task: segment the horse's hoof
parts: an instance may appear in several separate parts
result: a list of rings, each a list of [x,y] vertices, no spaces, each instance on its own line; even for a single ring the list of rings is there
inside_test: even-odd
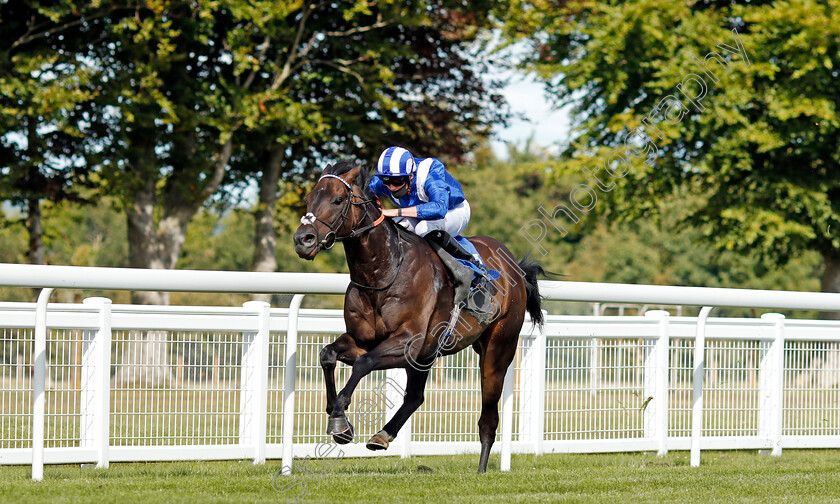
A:
[[[341,445],[350,443],[354,438],[354,429],[352,424],[348,421],[346,417],[341,417],[333,418],[331,417],[328,422],[327,434],[333,436],[333,438],[336,443]]]
[[[377,433],[373,436],[371,438],[366,445],[367,448],[372,451],[384,450],[388,448],[391,440],[393,440],[393,436],[388,435],[384,430]]]

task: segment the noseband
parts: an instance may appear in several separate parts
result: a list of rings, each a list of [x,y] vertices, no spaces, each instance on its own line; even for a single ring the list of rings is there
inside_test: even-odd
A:
[[[337,230],[345,224],[351,205],[359,206],[374,202],[374,199],[363,199],[353,193],[351,185],[341,177],[331,174],[325,174],[320,177],[319,182],[326,178],[333,178],[341,181],[348,190],[350,196],[336,220],[331,224],[316,216],[311,212],[306,213],[300,220],[301,224],[308,225],[312,225],[316,221],[321,222],[330,230],[319,243],[322,249],[328,250],[332,248],[336,242],[354,238],[366,232],[382,223],[385,218],[383,213],[372,223],[362,227],[352,229],[349,234],[342,236],[337,236]],[[360,202],[353,202],[355,198],[360,198]],[[315,226],[316,238],[319,233]]]

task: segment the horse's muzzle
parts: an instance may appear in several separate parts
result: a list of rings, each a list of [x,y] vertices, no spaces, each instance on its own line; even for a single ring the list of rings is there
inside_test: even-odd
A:
[[[305,226],[301,225],[295,233],[293,238],[295,251],[302,259],[312,260],[316,256],[320,248],[317,242],[317,237],[312,226]]]

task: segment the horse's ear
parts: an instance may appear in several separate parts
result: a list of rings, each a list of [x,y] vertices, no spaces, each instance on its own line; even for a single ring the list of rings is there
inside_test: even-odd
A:
[[[332,169],[332,164],[328,164],[324,167],[323,172],[326,172]]]
[[[346,175],[345,174],[345,179],[352,185],[354,184],[357,178],[361,174],[362,170],[362,165],[356,165],[355,167],[348,171]]]

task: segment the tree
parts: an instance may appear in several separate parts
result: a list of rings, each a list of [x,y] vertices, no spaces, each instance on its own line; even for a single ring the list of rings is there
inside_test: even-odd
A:
[[[488,147],[475,150],[474,167],[455,167],[472,209],[472,217],[467,230],[468,235],[486,234],[503,241],[519,258],[530,250],[547,270],[563,275],[563,280],[762,289],[818,290],[819,253],[813,251],[805,252],[782,267],[755,251],[743,252],[716,249],[710,241],[703,239],[701,229],[690,226],[678,226],[697,206],[698,197],[685,191],[662,200],[659,214],[631,219],[615,219],[601,206],[591,211],[575,226],[568,225],[569,234],[562,238],[558,232],[548,235],[542,245],[552,252],[544,257],[534,253],[532,245],[517,231],[548,202],[568,202],[572,188],[586,181],[580,174],[553,176],[559,164],[551,155],[526,144],[525,149],[511,148],[507,160],[496,159]],[[591,308],[580,303],[549,302],[545,308],[554,313],[590,314]],[[757,316],[756,311],[745,309],[725,309],[726,316]],[[814,312],[790,312],[789,316],[813,318]]]
[[[236,175],[262,168],[265,181],[258,239],[273,230],[265,223],[272,215],[279,170],[299,171],[301,159],[286,159],[298,152],[309,153],[304,161],[359,145],[374,132],[419,124],[416,118],[383,128],[382,123],[407,112],[397,108],[402,103],[417,103],[429,111],[448,111],[464,103],[464,110],[439,123],[451,129],[462,118],[466,127],[484,120],[472,104],[483,103],[478,94],[450,103],[445,90],[473,90],[479,79],[466,73],[465,59],[458,61],[460,75],[449,72],[450,54],[456,54],[470,36],[448,13],[466,12],[458,2],[429,1],[397,2],[392,0],[327,2],[218,0],[162,0],[115,5],[76,6],[69,2],[49,11],[35,4],[39,17],[21,17],[22,44],[14,50],[61,51],[70,75],[90,100],[58,107],[69,123],[81,125],[86,167],[93,167],[102,192],[116,199],[126,213],[130,267],[173,268],[179,258],[192,217],[227,182],[241,181]],[[164,360],[162,335],[149,335],[149,344],[159,350],[129,352],[123,361],[148,360],[157,369]],[[168,303],[169,293],[133,292],[134,303]],[[415,79],[418,74],[393,71],[400,57],[405,65],[415,63],[435,79]],[[412,86],[437,84],[426,94]],[[426,55],[410,54],[422,42]],[[228,170],[258,160],[248,170]],[[251,150],[255,142],[262,142],[261,149]]]
[[[485,17],[468,12],[461,2],[435,1],[312,4],[294,12],[283,29],[294,27],[293,38],[281,33],[270,35],[273,44],[284,50],[277,56],[265,53],[266,67],[280,69],[257,75],[254,89],[265,89],[259,101],[265,116],[259,123],[240,129],[237,144],[245,146],[232,159],[232,180],[255,180],[260,190],[255,216],[256,225],[253,270],[274,271],[278,267],[274,216],[281,180],[284,186],[307,184],[327,160],[339,158],[374,159],[385,145],[398,144],[412,148],[415,152],[458,160],[474,145],[472,139],[489,134],[491,125],[504,119],[501,99],[481,77],[484,65],[471,48],[479,26],[488,24]]]
[[[446,152],[464,152],[464,131],[489,130],[490,116],[484,112],[495,99],[485,97],[483,83],[470,64],[466,49],[483,17],[471,13],[459,2],[437,0],[404,2],[390,0],[327,2],[218,0],[199,1],[165,0],[124,5],[67,5],[49,10],[35,5],[39,18],[22,16],[16,28],[24,34],[15,50],[58,51],[69,63],[66,68],[88,100],[84,103],[68,103],[56,107],[71,123],[82,125],[87,167],[94,167],[103,191],[119,200],[127,216],[131,267],[172,268],[177,262],[190,220],[206,201],[226,184],[242,183],[245,176],[261,182],[255,261],[256,269],[274,269],[271,218],[281,172],[294,172],[293,178],[305,181],[315,161],[338,155],[366,155],[370,142],[403,138],[422,130],[428,146],[439,141]],[[137,303],[167,303],[168,294],[136,292],[132,297]]]
[[[82,128],[68,112],[93,98],[87,86],[93,73],[79,67],[73,52],[67,50],[69,26],[55,21],[75,11],[81,19],[88,15],[96,15],[96,10],[84,4],[65,2],[60,5],[16,2],[0,4],[0,78],[0,128],[4,132],[0,139],[0,198],[24,209],[21,218],[29,234],[28,259],[33,264],[46,264],[46,254],[43,240],[42,199],[57,203],[64,200],[81,201],[88,171],[83,155]]]
[[[840,64],[840,4],[837,0],[757,2],[574,1],[558,3],[547,1],[515,2],[506,28],[511,37],[526,37],[531,45],[523,66],[539,74],[562,103],[574,103],[575,135],[564,152],[563,167],[581,174],[585,168],[601,177],[604,187],[614,182],[618,190],[600,188],[598,195],[609,201],[612,215],[631,220],[644,213],[661,214],[661,202],[684,188],[701,199],[683,222],[700,226],[705,237],[724,250],[755,251],[782,264],[810,249],[820,252],[824,265],[821,286],[824,291],[840,291],[840,235],[836,232],[840,213],[840,150],[836,141],[840,126],[840,88],[836,85]]]

